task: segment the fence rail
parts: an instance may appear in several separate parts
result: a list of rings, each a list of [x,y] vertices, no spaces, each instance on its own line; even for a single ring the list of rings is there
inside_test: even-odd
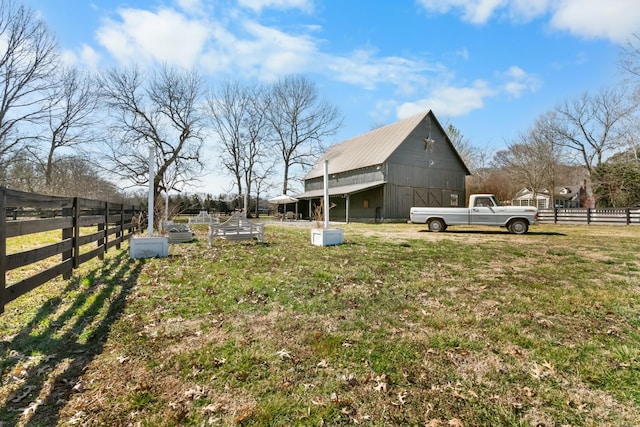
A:
[[[538,211],[538,219],[540,223],[562,223],[585,224],[597,224],[604,225],[611,224],[634,225],[640,225],[640,208],[557,208],[555,209],[543,209]]]
[[[6,304],[60,275],[67,279],[71,277],[71,272],[83,263],[97,257],[101,260],[109,248],[121,249],[121,243],[130,238],[132,233],[139,226],[134,219],[139,210],[136,206],[80,198],[56,197],[18,191],[0,187],[0,315],[4,310]],[[60,237],[58,241],[41,244],[37,247],[15,252],[7,253],[9,239],[49,232],[60,230]],[[53,259],[53,266],[49,261],[43,268],[33,268],[39,272],[30,275],[26,273],[17,275],[21,278],[13,283],[8,283],[8,275],[15,270]],[[34,247],[39,239],[34,238]],[[54,260],[59,255],[59,261]]]

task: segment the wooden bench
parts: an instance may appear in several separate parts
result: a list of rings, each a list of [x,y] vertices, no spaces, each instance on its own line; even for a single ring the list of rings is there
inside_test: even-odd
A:
[[[264,223],[253,222],[243,217],[241,213],[233,213],[228,220],[220,224],[209,224],[209,234],[208,238],[210,246],[213,246],[214,240],[217,237],[228,240],[247,240],[255,238],[261,243],[264,242]]]

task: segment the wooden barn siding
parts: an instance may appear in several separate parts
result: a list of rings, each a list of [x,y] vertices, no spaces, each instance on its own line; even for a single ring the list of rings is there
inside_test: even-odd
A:
[[[349,199],[350,203],[349,220],[355,222],[374,222],[378,211],[382,216],[383,208],[383,187],[378,187],[350,195]],[[341,195],[330,196],[330,201],[337,205],[330,210],[330,221],[346,221],[346,198]],[[302,204],[303,206],[298,210],[303,214],[303,218],[309,218],[307,211],[308,202],[306,199]],[[312,199],[312,204],[317,206],[320,202],[319,198]],[[367,200],[369,208],[365,207],[364,200]]]
[[[427,123],[422,122],[409,136],[388,159],[388,172],[387,181],[395,184],[423,188],[437,188],[459,192],[464,196],[465,186],[465,171],[464,166],[460,161],[451,145],[446,140],[445,135],[439,132],[437,127],[432,124],[430,132]],[[424,140],[430,136],[434,141],[431,147],[427,147]]]
[[[399,164],[389,164],[387,182],[397,185],[418,188],[425,188],[447,190],[460,193],[464,200],[465,184],[465,177],[464,172],[460,170],[418,167]]]
[[[386,187],[386,197],[387,203],[385,207],[384,214],[385,219],[391,221],[408,220],[410,208],[414,206],[447,207],[451,206],[451,197],[452,191],[439,188],[420,188],[405,186],[397,186],[389,183]],[[459,201],[464,202],[464,196],[459,194]]]
[[[350,221],[359,222],[375,222],[377,213],[379,216],[383,215],[384,210],[383,201],[383,186],[350,195],[350,209],[349,213]],[[367,201],[368,207],[365,207],[365,200]]]
[[[389,220],[408,219],[411,206],[451,206],[451,194],[457,194],[459,203],[464,203],[465,195],[465,169],[447,141],[444,134],[440,133],[437,127],[432,125],[430,131],[427,123],[422,122],[398,148],[390,158],[387,164],[387,182],[386,191],[385,218]],[[430,136],[435,141],[428,147],[424,140]]]
[[[329,187],[331,188],[348,185],[363,184],[385,180],[383,170],[373,167],[371,168],[366,168],[335,174],[330,174],[329,179]],[[310,179],[305,181],[305,191],[323,190],[323,177]]]
[[[384,211],[384,215],[385,219],[390,221],[406,219],[409,215],[409,210],[412,205],[412,198],[413,188],[406,186],[399,186],[391,184],[386,185],[386,203]]]

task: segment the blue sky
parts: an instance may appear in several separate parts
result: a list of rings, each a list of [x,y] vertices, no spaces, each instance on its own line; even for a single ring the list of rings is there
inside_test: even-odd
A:
[[[443,124],[453,123],[474,146],[500,149],[559,102],[616,82],[622,77],[617,65],[619,50],[632,34],[640,34],[640,8],[635,0],[429,0],[92,0],[23,0],[24,4],[39,12],[57,36],[67,61],[90,68],[137,63],[146,68],[163,63],[188,68],[195,67],[214,84],[227,78],[269,82],[289,73],[301,73],[316,83],[321,94],[340,108],[345,118],[343,128],[327,146],[430,108]],[[209,176],[200,190],[215,194],[228,186],[229,179]]]

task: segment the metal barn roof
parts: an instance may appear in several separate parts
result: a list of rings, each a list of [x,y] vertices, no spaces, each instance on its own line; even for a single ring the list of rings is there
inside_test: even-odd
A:
[[[328,160],[329,174],[338,173],[383,164],[398,147],[431,111],[427,111],[360,135],[330,147],[308,173],[304,179],[320,177],[324,174],[323,168],[324,160]]]

